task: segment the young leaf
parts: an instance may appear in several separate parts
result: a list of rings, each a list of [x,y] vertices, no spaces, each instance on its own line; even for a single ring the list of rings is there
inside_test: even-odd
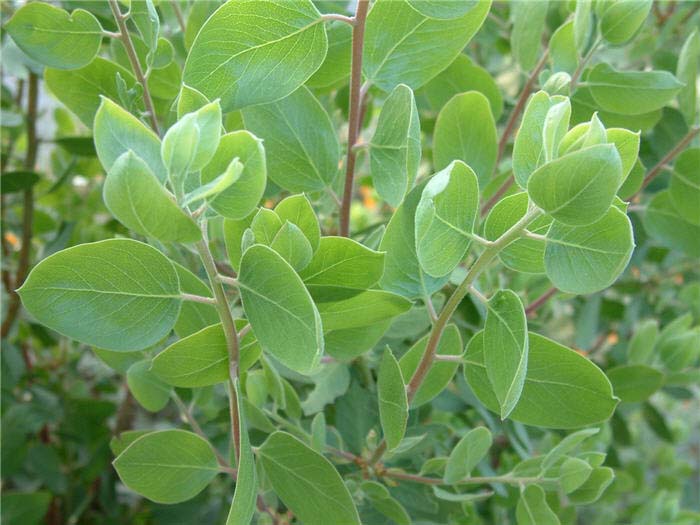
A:
[[[258,453],[260,462],[275,492],[296,517],[306,525],[326,525],[330,515],[335,522],[350,525],[360,525],[360,520],[351,496],[337,471],[327,459],[291,435],[278,431],[269,436],[260,448]]]
[[[143,243],[126,239],[113,239],[71,247],[48,257],[34,268],[18,292],[26,309],[40,322],[46,326],[76,340],[110,350],[133,351],[147,348],[165,337],[173,327],[178,316],[181,302],[178,278],[172,263],[157,250]]]
[[[581,459],[572,457],[566,459],[562,465],[559,472],[559,483],[566,494],[570,493],[579,488],[590,476],[593,470],[593,469],[589,463]]]
[[[151,369],[151,361],[147,359],[135,363],[128,368],[126,375],[127,383],[130,391],[141,406],[150,412],[157,412],[163,409],[168,403],[170,399],[171,389],[156,376]]]
[[[288,221],[286,221],[277,233],[269,246],[283,257],[297,272],[303,269],[308,265],[312,258],[312,249],[309,242],[301,230],[294,224]]]
[[[678,214],[689,223],[700,226],[700,148],[691,148],[682,152],[677,158],[674,165],[674,169],[669,188],[669,196]]]
[[[62,69],[76,69],[88,65],[95,57],[99,51],[102,40],[103,32],[99,22],[91,13],[83,9],[76,9],[70,14],[64,10],[43,2],[24,4],[12,17],[5,26],[8,33],[21,49],[30,57],[46,66]]]
[[[213,181],[226,170],[234,158],[238,158],[243,165],[243,171],[234,183],[217,195],[209,204],[212,209],[221,215],[230,219],[243,219],[252,212],[259,203],[263,195],[267,181],[267,171],[265,153],[262,141],[249,132],[241,130],[223,135],[211,161],[201,170],[201,180],[203,184]]]
[[[700,245],[697,241],[700,236],[700,225],[696,225],[689,222],[681,215],[674,205],[669,189],[657,193],[648,204],[643,222],[646,231],[659,243],[664,246],[681,251],[695,258],[700,257]]]
[[[163,163],[160,152],[161,146],[159,137],[134,116],[107,98],[102,97],[100,106],[95,116],[93,129],[96,153],[105,170],[109,171],[116,160],[129,150],[133,152],[145,162],[161,184],[167,180],[167,171]]]
[[[434,162],[436,170],[440,170],[450,165],[456,158],[465,162],[476,174],[481,188],[487,183],[492,175],[495,167],[498,146],[495,124],[488,99],[481,93],[473,91],[456,95],[441,109],[435,125],[434,140]]]
[[[301,280],[285,260],[270,248],[260,245],[255,245],[246,250],[241,260],[239,279],[240,293],[243,306],[254,333],[263,349],[268,352],[286,366],[300,373],[308,373],[315,367],[323,350],[323,337],[320,316],[309,294]]]
[[[611,207],[603,217],[594,223],[584,226],[568,226],[557,221],[553,222],[547,233],[545,252],[545,267],[547,275],[554,285],[561,290],[571,293],[586,294],[601,290],[611,285],[625,269],[630,259],[634,246],[633,229],[628,217],[616,207]]]
[[[609,418],[618,402],[613,396],[611,384],[603,372],[589,360],[574,351],[536,334],[529,333],[528,369],[520,400],[508,418],[529,425],[551,428],[577,428],[602,422]],[[473,336],[467,347],[465,358],[465,377],[475,395],[489,410],[500,413],[498,401],[489,382],[484,364],[484,336],[482,331]]]
[[[264,139],[269,168],[269,176],[277,184],[291,191],[297,192],[322,190],[333,182],[338,172],[340,149],[334,127],[324,108],[307,88],[303,87],[283,99],[268,104],[252,106],[243,110],[243,118],[247,129]]]
[[[479,201],[478,181],[474,171],[461,161],[454,161],[441,171],[433,176],[423,188],[420,201],[416,207],[415,226],[416,252],[421,268],[428,274],[435,277],[447,275],[462,261],[469,247],[478,211]]]
[[[579,505],[589,504],[594,502],[598,499],[613,480],[614,476],[614,470],[608,467],[595,467],[584,483],[576,490],[569,495],[569,500],[572,504]]]
[[[448,484],[453,484],[464,478],[466,478],[476,466],[487,454],[492,444],[492,439],[491,432],[485,427],[478,427],[471,430],[461,438],[450,454],[445,468],[444,481]]]
[[[310,263],[300,274],[306,285],[339,287],[362,290],[370,288],[376,284],[383,275],[385,254],[381,252],[376,252],[349,238],[328,236],[321,238],[319,246]]]
[[[289,196],[285,198],[277,204],[274,210],[282,222],[287,221],[297,226],[304,234],[310,243],[313,253],[319,248],[321,236],[320,228],[316,214],[307,197],[303,194]]]
[[[408,416],[408,406],[405,385],[399,364],[388,345],[384,351],[379,370],[377,382],[380,420],[384,436],[389,451],[393,449],[401,442],[405,433]]]
[[[204,489],[219,472],[219,466],[210,444],[198,435],[180,430],[163,430],[149,433],[137,439],[114,460],[113,464],[122,482],[130,489],[157,503],[170,504],[182,502],[192,498]]]
[[[232,502],[225,525],[249,525],[255,512],[258,487],[257,482],[257,476],[254,458],[249,438],[243,402],[243,396],[241,392],[239,380],[237,378],[234,382],[234,389],[236,396],[240,425],[240,440],[238,446],[240,456],[237,466],[236,484]]]
[[[552,34],[549,45],[549,51],[552,62],[554,72],[566,72],[572,75],[578,66],[579,58],[575,42],[575,21],[571,20],[563,24]]]
[[[511,34],[511,45],[513,54],[523,71],[532,70],[538,58],[548,9],[548,0],[543,0],[524,2],[516,2],[512,4],[511,12],[513,20],[513,28]]]
[[[520,127],[516,135],[513,147],[513,171],[516,182],[523,189],[527,187],[528,179],[535,170],[544,163],[543,140],[543,129],[546,116],[553,103],[548,94],[543,91],[539,91],[530,98],[525,108]]]
[[[412,90],[404,84],[400,84],[391,93],[384,103],[371,141],[369,145],[370,165],[374,186],[381,197],[393,206],[398,206],[415,181],[421,157],[420,126],[418,112]]]
[[[250,228],[254,236],[256,242],[269,246],[283,225],[279,217],[274,211],[266,208],[260,208],[254,217],[251,223]]]
[[[234,2],[224,4],[211,15],[201,28],[189,51],[183,74],[184,82],[197,89],[211,100],[221,98],[223,111],[227,112],[252,105],[273,102],[290,94],[302,85],[321,65],[326,55],[328,45],[326,33],[320,14],[311,0],[264,0],[259,2]],[[237,20],[232,33],[231,20]],[[261,23],[265,25],[265,31],[260,31]]]
[[[314,286],[309,286],[309,290],[318,309],[324,329],[333,330],[354,328],[371,325],[393,318],[407,311],[411,306],[411,302],[402,296],[382,290],[368,290],[360,291],[350,288],[331,286]]]
[[[363,71],[368,81],[385,91],[389,92],[402,82],[414,90],[420,87],[447,67],[463,49],[480,28],[490,8],[490,0],[480,2],[461,17],[444,20],[429,18],[417,11],[405,0],[381,0],[374,3],[367,18],[363,59]],[[419,50],[423,59],[421,67],[415,67],[415,56]]]
[[[612,44],[617,45],[623,44],[632,38],[643,24],[649,13],[653,4],[653,0],[624,0],[612,3],[603,12],[600,22],[600,27],[603,38]]]
[[[588,428],[577,431],[565,437],[546,454],[541,463],[541,471],[545,472],[553,466],[564,456],[577,448],[582,442],[590,437],[599,433],[599,428]]]
[[[411,403],[411,407],[417,407],[430,401],[438,395],[451,381],[459,365],[458,362],[443,361],[433,363],[426,377]],[[418,366],[427,344],[429,336],[428,334],[413,345],[401,358],[399,362],[404,380],[408,383]],[[455,325],[451,324],[445,329],[435,354],[457,356],[462,354],[463,348],[459,331]]]
[[[129,15],[137,28],[147,48],[151,51],[150,56],[155,51],[159,40],[158,38],[160,30],[160,21],[153,0],[144,0],[130,3],[129,8]]]
[[[619,397],[622,402],[640,402],[646,400],[662,386],[664,381],[664,374],[656,369],[643,365],[622,365],[609,369],[607,372],[608,377],[612,384],[615,395]]]
[[[606,141],[613,144],[616,148],[621,160],[622,168],[622,179],[625,180],[633,168],[638,159],[639,148],[640,144],[640,132],[635,133],[623,128],[611,128],[606,131]]]
[[[543,147],[545,159],[545,163],[554,159],[559,148],[560,142],[568,130],[571,111],[571,106],[568,98],[564,98],[564,100],[554,103],[547,112],[544,123],[543,132]]]
[[[622,180],[622,169],[620,157],[615,147],[609,144],[601,144],[573,152],[550,162],[537,169],[529,178],[527,189],[530,197],[534,203],[561,223],[573,226],[582,226],[590,224],[602,218],[609,209]]]
[[[489,300],[484,332],[484,361],[487,375],[499,402],[501,419],[505,419],[512,411],[517,404],[523,389],[528,364],[528,345],[527,322],[523,305],[517,294],[510,290],[500,290]]]
[[[103,188],[103,195],[105,203],[110,212],[123,224],[135,232],[166,242],[192,243],[201,239],[201,231],[195,222],[176,204],[172,195],[162,186],[144,161],[129,150],[123,154],[112,164]]]
[[[243,171],[244,167],[241,163],[238,158],[234,158],[223,173],[211,181],[186,194],[183,201],[183,206],[188,206],[193,203],[198,202],[202,200],[215,198],[218,194],[224,191],[237,181]]]
[[[546,500],[544,491],[539,485],[529,485],[522,490],[516,509],[516,519],[518,525],[559,525],[560,522],[557,516],[550,508]]]

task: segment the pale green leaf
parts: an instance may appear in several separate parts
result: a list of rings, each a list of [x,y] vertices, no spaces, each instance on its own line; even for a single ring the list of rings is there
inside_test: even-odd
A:
[[[559,483],[564,492],[568,494],[579,488],[588,478],[591,474],[593,469],[589,463],[581,459],[572,457],[566,459],[560,468],[559,475]]]
[[[325,59],[319,69],[306,81],[306,86],[318,92],[325,92],[340,87],[346,81],[350,74],[351,56],[352,26],[343,22],[336,21],[327,26],[326,30],[328,41],[328,50]]]
[[[244,167],[241,163],[238,158],[234,158],[223,173],[211,181],[198,187],[184,196],[183,202],[183,206],[188,206],[193,203],[206,199],[212,199],[235,183],[242,174]]]
[[[288,221],[298,227],[304,234],[308,240],[314,253],[318,249],[321,237],[320,226],[315,212],[310,202],[304,194],[299,194],[286,197],[277,204],[274,210],[281,221]]]
[[[194,112],[198,110],[210,102],[201,92],[185,84],[183,84],[181,88],[177,103],[177,118],[180,119],[186,114]]]
[[[462,437],[451,452],[446,464],[444,478],[445,483],[452,484],[460,480],[469,476],[471,472],[477,465],[487,454],[492,444],[492,439],[491,432],[484,426],[472,429]]]
[[[684,219],[691,224],[700,226],[700,148],[691,148],[682,152],[677,158],[674,165],[674,169],[669,188],[669,195],[677,213]]]
[[[578,66],[578,54],[575,39],[575,20],[571,20],[563,24],[554,32],[550,40],[549,50],[554,72],[566,72],[572,75]]]
[[[581,505],[593,503],[598,499],[613,480],[614,476],[614,470],[608,467],[596,467],[583,485],[573,492],[568,497],[570,502],[575,505]]]
[[[182,338],[192,334],[206,327],[217,323],[219,319],[216,309],[214,305],[191,301],[183,301],[174,329],[178,337]],[[209,287],[205,283],[189,270],[176,262],[172,262],[175,268],[178,276],[181,292],[206,297],[212,297],[212,293]]]
[[[260,208],[253,218],[250,227],[255,239],[255,242],[269,246],[272,242],[279,231],[282,228],[283,224],[278,215],[272,210],[265,208]]]
[[[531,0],[524,2],[514,2],[511,7],[511,13],[513,21],[513,27],[510,40],[513,54],[522,70],[527,71],[533,69],[538,58],[545,26],[548,4],[548,0]]]
[[[258,489],[256,467],[249,437],[243,402],[243,397],[238,379],[233,382],[236,396],[239,418],[240,439],[238,448],[240,453],[237,469],[235,490],[232,502],[227,518],[226,525],[249,525],[255,512]]]
[[[616,396],[620,398],[622,402],[640,402],[646,400],[662,386],[664,381],[664,374],[656,369],[643,365],[622,365],[608,369],[607,374]]]
[[[575,432],[566,436],[546,454],[542,461],[541,467],[541,471],[545,472],[557,463],[561,458],[577,448],[584,440],[599,433],[599,428],[587,428]]]
[[[649,13],[652,7],[653,0],[619,0],[610,4],[603,12],[600,22],[600,28],[603,38],[612,44],[617,45],[624,44],[632,38],[643,24]]]
[[[310,380],[314,383],[314,387],[300,405],[305,415],[311,415],[323,410],[325,406],[334,402],[337,397],[344,395],[350,384],[350,372],[347,365],[340,363],[332,363],[323,366],[320,371],[310,376]]]
[[[539,91],[530,98],[525,108],[520,127],[516,135],[513,147],[513,169],[515,180],[521,188],[526,188],[529,176],[544,163],[543,138],[543,129],[546,116],[553,102],[548,94],[543,91]]]
[[[355,328],[375,324],[395,317],[407,311],[411,306],[411,302],[404,297],[384,290],[369,290],[359,291],[355,289],[333,286],[322,286],[312,285],[309,289],[320,315],[324,329],[333,330]]]
[[[294,224],[286,220],[270,244],[270,247],[283,257],[297,272],[307,267],[312,258],[312,249],[308,240],[301,230]]]
[[[135,363],[129,367],[126,373],[127,384],[131,393],[141,406],[150,412],[157,412],[161,410],[168,404],[171,392],[171,388],[156,376],[151,369],[151,362],[149,358]]]
[[[350,361],[374,347],[388,330],[391,320],[386,320],[376,324],[349,329],[329,330],[324,332],[325,346],[325,351],[331,356],[339,360],[346,361]]]
[[[324,412],[318,412],[314,417],[311,423],[311,445],[314,450],[322,454],[325,452],[326,446],[326,424]]]
[[[321,238],[319,246],[310,263],[300,274],[306,285],[329,286],[364,290],[376,284],[382,276],[384,269],[385,254],[372,250],[349,238],[330,236]]]
[[[698,76],[698,63],[700,60],[700,34],[696,28],[688,37],[680,51],[678,58],[676,73],[676,77],[685,84],[678,95],[678,102],[679,108],[689,126],[694,121],[697,109],[697,89],[696,80]]]
[[[378,374],[377,387],[380,419],[384,437],[389,451],[394,449],[402,440],[405,433],[408,416],[408,404],[405,385],[399,364],[388,345],[384,351]]]
[[[627,348],[627,362],[631,364],[647,364],[650,360],[657,339],[659,334],[659,330],[658,321],[654,319],[646,319],[636,326],[632,337]]]
[[[223,229],[223,233],[227,255],[233,269],[237,272],[239,269],[241,256],[243,252],[242,247],[242,242],[246,231],[251,231],[250,227],[256,213],[251,213],[250,215],[241,220],[228,219],[224,220]]]
[[[560,522],[557,516],[550,508],[546,500],[544,491],[539,485],[528,485],[522,491],[516,509],[516,519],[518,525],[559,525]]]
[[[568,129],[571,112],[570,102],[568,98],[564,99],[553,104],[547,112],[544,123],[543,132],[543,147],[545,159],[545,163],[554,159],[559,148],[560,143]],[[550,99],[554,102],[560,97]]]
[[[408,0],[409,4],[416,10],[427,17],[438,19],[451,19],[461,17],[477,5],[478,0],[465,0],[458,2],[446,2],[438,0]]]

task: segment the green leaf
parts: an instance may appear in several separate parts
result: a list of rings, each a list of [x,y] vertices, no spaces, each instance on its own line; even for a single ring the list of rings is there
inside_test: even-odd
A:
[[[300,521],[307,525],[327,525],[329,516],[333,516],[334,522],[350,525],[360,525],[360,520],[351,496],[337,471],[327,459],[291,435],[278,431],[269,436],[260,448],[258,454],[260,462],[275,492]]]
[[[23,171],[7,171],[2,173],[0,186],[2,194],[3,195],[20,192],[29,189],[35,185],[41,178],[40,174],[32,171]]]
[[[593,469],[589,463],[581,459],[572,457],[566,459],[562,465],[559,472],[559,483],[566,494],[570,493],[579,488],[588,478],[592,474]]]
[[[237,272],[239,269],[242,252],[242,242],[246,231],[251,231],[250,227],[256,213],[252,213],[243,219],[239,220],[225,219],[223,226],[223,232],[227,255],[233,269]]]
[[[311,0],[264,0],[227,3],[215,11],[202,26],[190,49],[184,69],[184,81],[201,92],[211,100],[221,98],[222,108],[226,112],[252,105],[272,102],[295,92],[321,65],[326,55],[328,45],[326,33],[320,14]],[[231,20],[236,20],[235,26],[231,26]],[[262,23],[265,29],[261,32]]]
[[[483,499],[487,499],[493,495],[493,493],[488,491],[477,493],[454,493],[434,485],[432,488],[433,493],[437,499],[452,502],[475,502]]]
[[[560,522],[557,516],[550,508],[546,500],[544,491],[539,485],[528,485],[522,491],[516,509],[516,519],[518,525],[559,525]]]
[[[34,268],[18,292],[26,309],[42,324],[73,339],[110,350],[134,351],[147,348],[165,337],[172,329],[178,316],[181,302],[178,278],[172,263],[156,249],[137,241],[125,239],[113,239],[75,246],[49,256]]]
[[[541,467],[541,471],[545,472],[553,466],[564,456],[574,450],[585,440],[594,435],[599,433],[599,428],[588,428],[586,429],[580,430],[566,436],[546,454],[542,461]]]
[[[669,195],[677,213],[688,222],[700,226],[700,148],[691,148],[682,152],[677,158],[674,165],[674,169],[669,188]]]
[[[367,18],[363,59],[363,71],[368,81],[387,92],[393,90],[398,84],[403,83],[416,90],[447,67],[463,49],[480,28],[490,8],[491,1],[478,2],[476,6],[461,17],[447,20],[428,18],[416,10],[405,0],[381,0],[374,3]],[[422,53],[421,67],[416,67],[415,58],[418,52]]]
[[[153,0],[144,0],[140,1],[134,1],[129,3],[129,16],[138,30],[147,48],[151,51],[150,56],[152,58],[159,41],[160,21]]]
[[[525,108],[520,127],[516,135],[513,147],[513,172],[516,181],[521,188],[526,188],[530,175],[540,166],[544,163],[543,140],[543,132],[546,115],[554,102],[546,92],[540,90],[530,98]]]
[[[440,111],[435,125],[434,140],[434,164],[436,169],[440,170],[448,166],[456,159],[464,161],[477,175],[480,186],[484,186],[491,177],[495,167],[498,147],[495,124],[488,99],[482,93],[472,91],[454,96]]]
[[[501,250],[498,255],[504,265],[518,272],[531,273],[545,273],[544,261],[545,241],[537,239],[522,238],[514,241]],[[494,241],[513,226],[527,213],[529,200],[526,192],[521,192],[502,199],[492,208],[487,217],[484,226],[484,234],[487,240]],[[541,235],[546,234],[552,221],[551,217],[545,216],[539,216],[528,227],[529,232]]]
[[[162,160],[160,152],[161,144],[157,135],[134,116],[107,98],[102,97],[100,105],[95,116],[93,129],[96,152],[105,170],[109,171],[116,160],[129,150],[133,152],[145,162],[161,184],[167,180],[167,172]]]
[[[484,331],[484,361],[487,375],[499,402],[501,419],[505,419],[512,411],[517,404],[523,389],[527,369],[528,355],[528,345],[527,322],[523,305],[517,294],[510,290],[498,290],[489,301]]]
[[[538,0],[526,2],[516,2],[512,4],[511,13],[513,20],[513,28],[511,34],[511,50],[522,70],[527,71],[533,69],[538,58],[545,26],[548,4],[548,0]]]
[[[181,88],[177,103],[177,118],[180,119],[187,113],[195,112],[210,102],[201,92],[185,84],[183,84]]]
[[[201,183],[208,183],[214,180],[227,169],[233,159],[238,158],[243,165],[243,171],[234,183],[217,195],[209,204],[214,211],[230,219],[243,219],[251,213],[259,203],[263,195],[267,181],[267,170],[264,147],[262,141],[254,135],[246,131],[242,130],[223,135],[211,160],[201,171]]]
[[[438,395],[451,381],[460,363],[448,361],[438,361],[433,364],[413,399],[410,407],[417,407],[430,401]],[[418,366],[427,345],[429,335],[426,335],[413,345],[401,358],[399,362],[404,380],[409,382]],[[461,338],[459,331],[455,325],[449,324],[445,330],[442,336],[436,352],[437,355],[448,355],[457,356],[462,354],[463,350]]]
[[[286,221],[277,233],[269,246],[283,257],[297,272],[307,267],[312,258],[312,249],[309,242],[301,230],[294,224],[288,221]]]
[[[4,490],[2,494],[2,499],[0,504],[3,510],[3,523],[11,524],[20,523],[23,525],[38,525],[43,522],[48,510],[53,497],[50,491],[19,492],[10,490]]]
[[[183,206],[188,206],[193,203],[208,199],[212,199],[224,191],[237,181],[243,171],[244,167],[238,158],[234,158],[223,173],[211,181],[198,187],[184,196],[183,202]]]
[[[600,28],[603,38],[612,44],[617,45],[623,44],[630,40],[635,35],[646,19],[652,7],[653,0],[622,0],[610,4],[604,11],[600,20]]]
[[[613,480],[614,476],[614,471],[608,467],[596,467],[583,485],[573,492],[568,497],[570,502],[575,505],[581,505],[593,503],[598,499]]]
[[[197,225],[176,203],[173,197],[158,180],[144,161],[130,150],[123,154],[112,164],[103,188],[104,201],[111,214],[128,228],[140,234],[154,238],[164,242],[174,242],[191,243],[201,239],[201,231]]]
[[[274,211],[266,208],[260,208],[254,217],[251,223],[250,228],[254,236],[256,242],[269,246],[283,225],[279,217]]]
[[[174,329],[178,337],[182,338],[192,334],[206,327],[217,323],[219,319],[216,309],[214,305],[191,301],[183,301]],[[172,262],[175,268],[178,276],[181,292],[206,297],[212,297],[212,293],[209,287],[199,278],[186,268],[176,262]]]
[[[324,412],[318,412],[314,417],[311,423],[311,445],[314,450],[322,454],[325,452],[326,446],[326,424]]]
[[[411,525],[411,519],[408,513],[398,501],[392,497],[387,488],[382,484],[375,481],[366,480],[362,482],[361,487],[363,492],[369,499],[373,507],[379,512],[390,519],[398,525]]]
[[[174,343],[161,352],[153,359],[152,370],[158,377],[169,385],[185,388],[194,388],[212,385],[227,381],[229,377],[229,353],[225,335],[221,323],[204,328]],[[260,348],[252,332],[248,332],[240,341],[239,345],[240,357],[240,370],[245,371],[260,357]],[[239,320],[235,324],[239,331],[245,325],[245,321]]]
[[[700,257],[700,245],[697,241],[700,236],[700,225],[695,225],[685,220],[674,206],[670,191],[666,190],[657,193],[649,203],[646,209],[643,222],[645,229],[655,241],[664,246],[681,251],[692,257]]]
[[[333,363],[323,366],[320,372],[313,374],[310,378],[314,385],[313,389],[300,405],[305,415],[311,415],[323,410],[326,405],[334,402],[336,398],[343,395],[347,391],[350,384],[350,373],[348,368],[345,364],[339,363]]]
[[[371,325],[393,318],[409,310],[412,303],[402,296],[383,290],[368,290],[360,291],[343,287],[314,285],[308,287],[318,309],[324,329],[333,330],[354,328]]]
[[[512,420],[535,426],[568,429],[591,425],[607,420],[612,414],[617,404],[610,382],[600,369],[589,360],[576,352],[534,333],[529,333],[528,367],[522,394],[518,403],[509,416]],[[494,412],[500,412],[498,401],[489,382],[484,363],[484,350],[483,331],[473,336],[467,347],[465,358],[465,376],[470,387],[481,403]]]
[[[374,347],[388,330],[391,320],[386,320],[376,324],[349,329],[329,330],[324,332],[325,346],[325,351],[334,358],[344,361],[350,361]]]
[[[441,19],[451,19],[461,17],[476,6],[479,2],[476,0],[467,0],[460,2],[442,2],[438,0],[408,0],[409,4],[417,11],[430,18]]]
[[[421,268],[428,274],[435,277],[447,275],[464,259],[469,247],[478,211],[479,201],[479,189],[476,174],[467,165],[460,161],[454,161],[441,171],[432,177],[423,188],[420,201],[416,207],[415,226],[416,252]]]
[[[622,169],[620,157],[615,146],[608,144],[602,144],[575,151],[541,166],[530,176],[527,187],[529,196],[536,205],[562,223],[573,226],[582,226],[590,224],[602,218],[610,208],[617,191],[622,182]]]
[[[274,211],[282,221],[288,221],[298,227],[304,234],[308,240],[314,253],[318,249],[321,237],[320,227],[314,210],[306,196],[302,194],[287,196],[275,206]]]
[[[321,238],[318,248],[309,264],[299,275],[307,286],[329,286],[362,290],[367,289],[375,285],[383,275],[385,254],[372,250],[349,238],[330,236]]]
[[[240,293],[243,306],[254,333],[263,349],[268,352],[286,366],[300,373],[307,373],[315,367],[323,350],[323,338],[320,315],[303,283],[288,263],[270,248],[260,245],[255,245],[246,250],[241,260],[239,279]]]
[[[646,400],[662,386],[664,381],[664,374],[656,369],[643,365],[623,365],[612,368],[607,371],[608,378],[612,384],[615,395],[619,397],[622,402],[640,402]]]
[[[24,4],[12,17],[5,26],[8,33],[20,48],[31,58],[47,66],[62,69],[76,69],[88,65],[98,53],[102,40],[102,28],[96,18],[88,11],[76,8],[72,13],[43,2]]]
[[[348,24],[336,21],[327,26],[328,50],[324,61],[319,69],[306,81],[306,86],[318,92],[324,92],[338,88],[346,81],[350,74],[351,62],[351,53],[352,27]]]
[[[446,465],[444,477],[445,484],[453,484],[464,478],[468,477],[472,471],[477,465],[487,454],[492,444],[492,437],[491,433],[487,428],[482,426],[471,430],[463,436],[451,452]]]
[[[434,278],[427,274],[421,269],[416,252],[415,233],[415,217],[418,204],[421,199],[425,182],[411,190],[404,201],[395,211],[388,224],[379,247],[380,251],[386,252],[384,273],[380,281],[381,288],[404,296],[410,299],[430,295],[441,288],[448,281],[448,276]]]
[[[193,498],[207,486],[219,472],[219,466],[210,444],[196,434],[180,430],[166,430],[148,433],[136,440],[115,459],[113,464],[121,480],[128,488],[157,503],[169,504],[178,503]]]
[[[622,179],[626,179],[638,160],[638,156],[640,143],[640,132],[632,132],[626,129],[620,128],[611,128],[606,131],[606,141],[615,145],[621,160],[622,168]]]
[[[659,333],[658,321],[654,319],[646,319],[638,324],[630,341],[627,350],[627,362],[631,364],[644,364],[648,363],[654,349]]]
[[[136,81],[131,72],[115,63],[97,56],[91,63],[82,68],[69,71],[54,69],[46,69],[44,78],[46,85],[56,98],[78,117],[87,127],[91,129],[97,111],[101,104],[101,96],[114,100],[120,100],[120,94],[117,85],[117,76],[121,77],[125,82],[128,89],[134,88]]]
[[[246,128],[262,138],[265,142],[270,178],[280,186],[293,192],[318,191],[330,185],[337,176],[340,156],[340,148],[333,125],[324,108],[307,88],[302,87],[287,97],[272,103],[247,108],[242,112]]]
[[[399,84],[386,99],[379,115],[374,134],[369,145],[370,166],[374,185],[379,195],[391,205],[398,206],[406,194],[412,187],[416,178],[421,157],[420,126],[418,112],[412,90],[404,84]]]
[[[689,126],[694,120],[697,109],[697,91],[696,80],[698,76],[698,62],[700,59],[700,35],[696,28],[687,38],[682,48],[678,57],[676,76],[685,85],[678,94],[678,102],[679,108]]]
[[[591,70],[587,78],[587,85],[593,98],[603,110],[626,115],[638,115],[662,108],[676,96],[683,86],[672,74],[666,71],[635,71],[623,72],[615,70],[607,64],[601,62]]]
[[[249,438],[243,402],[243,396],[241,392],[239,380],[237,378],[234,382],[234,390],[236,394],[238,412],[240,419],[240,439],[238,448],[240,452],[240,456],[237,466],[236,484],[232,502],[227,519],[226,525],[249,525],[251,521],[256,508],[256,501],[258,489],[256,468]]]
[[[122,432],[117,436],[115,436],[110,439],[109,446],[114,456],[118,456],[130,445],[139,438],[151,432],[151,430],[132,430]]]
[[[569,293],[584,294],[592,293],[609,287],[626,268],[634,248],[634,242],[632,226],[627,216],[616,207],[611,207],[603,217],[594,223],[584,226],[568,226],[555,221],[547,233],[545,253],[545,267],[547,275],[554,285],[561,290]]]
[[[571,111],[570,101],[565,97],[562,101],[554,103],[547,112],[544,123],[543,132],[543,149],[546,163],[556,158],[560,143],[568,130]]]
[[[126,375],[127,383],[130,391],[141,406],[150,412],[157,412],[163,409],[169,402],[171,391],[170,387],[164,383],[155,375],[151,369],[151,362],[149,358],[135,363],[128,368]]]
[[[552,35],[549,46],[549,50],[554,72],[566,72],[570,74],[574,73],[578,66],[578,54],[575,39],[575,21],[571,20],[561,25]]]
[[[396,448],[402,440],[405,433],[408,416],[408,404],[405,385],[399,364],[388,345],[384,351],[378,374],[377,387],[380,419],[383,433],[389,450]]]

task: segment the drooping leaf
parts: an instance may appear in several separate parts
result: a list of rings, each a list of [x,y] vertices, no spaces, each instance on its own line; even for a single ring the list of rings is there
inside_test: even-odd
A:
[[[492,439],[491,432],[485,427],[478,427],[471,430],[463,436],[451,452],[445,468],[444,481],[449,484],[453,484],[462,479],[468,477],[471,472],[476,466],[487,454],[492,444]]]
[[[163,409],[169,403],[171,390],[169,386],[164,383],[155,375],[151,369],[151,362],[149,358],[135,363],[129,367],[126,373],[126,377],[128,386],[135,399],[147,410],[151,412],[157,412]]]
[[[516,517],[518,525],[559,525],[560,522],[556,514],[552,511],[547,502],[544,491],[539,485],[528,485],[522,491],[516,509]]]
[[[326,525],[330,515],[335,522],[350,525],[360,525],[360,520],[352,499],[339,474],[328,460],[291,435],[283,432],[275,432],[267,438],[258,451],[259,460],[275,492],[289,509],[306,525]]]
[[[315,367],[323,350],[323,338],[320,315],[303,283],[286,261],[270,248],[260,245],[255,245],[246,250],[241,260],[239,279],[240,293],[244,309],[249,320],[253,331],[264,351],[268,352],[286,366],[301,373],[307,373]]]
[[[677,158],[674,165],[674,169],[669,188],[669,196],[678,214],[684,219],[692,224],[700,226],[700,148],[691,148],[682,152]]]
[[[34,268],[18,292],[26,309],[44,325],[76,340],[110,350],[134,351],[146,348],[156,343],[170,332],[178,316],[181,302],[178,277],[172,263],[156,249],[137,241],[125,239],[112,239],[71,247],[46,258]]]
[[[180,430],[164,430],[149,433],[137,439],[130,445],[114,460],[113,464],[123,483],[132,490],[157,503],[172,504],[191,499],[204,489],[219,472],[219,467],[214,453],[209,443],[196,434]]]
[[[412,90],[404,84],[399,84],[391,93],[384,103],[369,147],[370,163],[374,186],[381,197],[393,206],[398,206],[406,194],[412,187],[416,177],[421,157],[420,130],[420,122]]]
[[[617,404],[610,382],[602,371],[589,360],[574,351],[536,334],[529,333],[528,369],[520,400],[510,415],[510,419],[529,425],[551,428],[576,428],[599,423],[608,419]],[[465,358],[465,377],[475,395],[489,410],[500,413],[498,401],[489,382],[484,364],[483,331],[473,336],[467,347]]]
[[[223,110],[227,112],[252,105],[272,102],[288,95],[301,86],[321,65],[326,55],[328,45],[326,33],[320,14],[311,0],[296,0],[292,2],[279,0],[228,2],[214,12],[202,26],[189,51],[184,70],[184,82],[202,92],[210,101],[220,97]],[[263,23],[266,31],[260,30]]]
[[[405,433],[408,416],[408,405],[405,386],[400,367],[390,348],[388,346],[384,351],[378,374],[377,384],[380,420],[384,436],[389,451],[393,449],[401,442]]]
[[[378,282],[384,271],[384,265],[385,253],[374,251],[351,239],[343,237],[328,236],[321,238],[320,243],[310,263],[300,274],[307,286],[329,286],[362,290],[370,288]]]

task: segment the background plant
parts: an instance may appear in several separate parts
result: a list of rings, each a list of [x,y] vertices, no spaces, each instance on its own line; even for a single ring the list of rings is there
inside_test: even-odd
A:
[[[523,2],[319,1],[106,2],[3,3],[2,167],[3,285],[3,523],[339,523],[689,523],[699,520],[697,412],[700,206],[697,94],[698,11],[696,3],[633,1]]]

